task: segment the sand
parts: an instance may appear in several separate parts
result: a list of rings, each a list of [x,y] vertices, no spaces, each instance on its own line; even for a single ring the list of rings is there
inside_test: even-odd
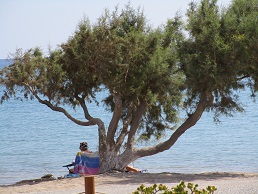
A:
[[[258,194],[258,173],[233,173],[217,172],[213,173],[190,174],[168,173],[114,173],[98,175],[94,176],[95,184],[95,194],[128,194],[134,191],[142,184],[149,186],[155,183],[159,184],[160,183],[164,184],[170,188],[178,184],[183,179],[186,183],[191,182],[199,185],[199,188],[205,188],[210,185],[214,186],[218,189],[214,194]],[[0,186],[0,194],[13,194],[17,193],[36,194],[82,194],[85,190],[84,177],[80,177],[78,178],[62,179],[47,181],[25,181],[25,182],[8,186]]]

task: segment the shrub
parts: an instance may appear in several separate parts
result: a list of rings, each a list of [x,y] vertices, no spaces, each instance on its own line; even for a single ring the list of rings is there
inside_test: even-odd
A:
[[[184,181],[180,181],[180,183],[171,189],[169,189],[166,185],[160,184],[159,185],[155,184],[153,186],[147,187],[146,187],[143,185],[137,188],[137,190],[132,193],[135,194],[158,194],[156,193],[163,194],[188,194],[190,190],[190,194],[214,194],[214,193],[217,189],[217,188],[213,186],[209,186],[205,189],[200,189],[202,190],[197,189],[198,185],[199,184],[188,183],[186,187],[186,185]]]

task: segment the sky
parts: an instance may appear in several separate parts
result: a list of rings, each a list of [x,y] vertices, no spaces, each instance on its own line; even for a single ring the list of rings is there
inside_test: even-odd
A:
[[[76,27],[80,21],[86,15],[92,23],[96,22],[106,8],[112,11],[115,9],[115,5],[122,9],[130,0],[0,0],[0,59],[6,59],[11,53],[15,53],[16,49],[21,48],[25,51],[26,50],[38,46],[45,52],[47,52],[49,48],[54,49],[62,43],[66,42],[76,29]],[[135,8],[142,8],[146,17],[150,24],[156,27],[162,24],[165,24],[168,18],[173,18],[178,11],[183,16],[188,8],[188,4],[193,0],[131,0],[130,3]],[[218,6],[227,6],[230,4],[231,0],[218,0]],[[199,0],[195,0],[195,2],[199,2]]]

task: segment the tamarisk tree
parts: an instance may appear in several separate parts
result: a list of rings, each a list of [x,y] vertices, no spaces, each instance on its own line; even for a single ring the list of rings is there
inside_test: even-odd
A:
[[[0,71],[0,84],[5,86],[1,100],[1,103],[12,97],[16,97],[17,92],[24,94],[25,98],[36,98],[38,102],[47,106],[54,111],[62,113],[71,121],[83,127],[97,125],[99,139],[100,169],[101,173],[113,170],[122,170],[130,163],[142,157],[153,155],[171,148],[182,134],[197,123],[204,111],[215,111],[215,118],[221,114],[231,114],[235,111],[242,111],[234,91],[249,87],[254,95],[257,90],[257,77],[258,25],[252,25],[257,19],[257,0],[242,0],[234,1],[227,9],[219,10],[215,0],[204,0],[197,4],[191,3],[187,12],[188,19],[186,25],[182,21],[181,17],[177,16],[167,21],[166,25],[156,28],[149,27],[143,12],[139,9],[134,9],[128,4],[119,13],[118,9],[112,12],[106,10],[94,25],[89,20],[85,19],[81,21],[73,35],[57,49],[44,56],[38,47],[27,51],[18,50],[12,57],[13,63]],[[107,109],[112,115],[110,122],[106,126],[101,118],[92,116],[87,104],[97,101],[96,95],[104,90],[109,94],[103,101]],[[152,138],[160,139],[169,130],[173,130],[172,135],[154,145],[145,147],[137,147],[136,143],[139,139],[148,141]],[[62,105],[69,105],[75,108],[82,108],[84,115],[84,120],[75,119]],[[179,114],[184,109],[188,114],[184,120],[179,119]],[[189,35],[184,36],[185,30]]]

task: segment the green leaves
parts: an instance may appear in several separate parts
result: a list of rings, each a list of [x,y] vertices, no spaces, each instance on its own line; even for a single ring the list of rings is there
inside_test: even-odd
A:
[[[191,4],[192,6],[188,12],[188,19],[187,30],[189,30],[190,36],[188,40],[182,45],[180,55],[182,63],[182,67],[185,71],[190,85],[190,87],[193,92],[202,91],[212,91],[216,88],[221,87],[222,84],[219,77],[222,76],[220,71],[222,64],[220,64],[220,59],[219,55],[226,46],[220,34],[220,15],[215,1],[203,0],[199,6]]]
[[[165,185],[161,184],[157,185],[158,184],[151,185],[153,186],[146,187],[143,185],[142,185],[136,189],[138,190],[132,193],[135,194],[154,194],[158,193],[163,194],[188,194],[188,192],[189,190],[191,194],[213,194],[217,189],[217,188],[213,186],[209,186],[205,189],[197,189],[198,185],[199,184],[188,183],[187,186],[186,186],[184,181],[180,181],[180,183],[174,187],[170,189]]]
[[[258,65],[257,55],[258,53],[258,17],[257,19],[258,11],[258,0],[252,0],[249,1],[245,0],[239,0],[237,1],[233,1],[232,5],[229,8],[225,16],[229,22],[226,23],[228,30],[226,31],[230,33],[230,36],[228,38],[231,43],[233,52],[232,54],[234,61],[237,61],[237,67],[240,71],[239,72],[239,77],[251,77],[254,82],[249,82],[248,84],[252,91],[257,91],[257,81],[258,71],[257,73]]]
[[[13,62],[14,63],[2,70],[2,75],[1,79],[6,87],[5,94],[6,99],[10,98],[11,96],[15,97],[18,90],[23,93],[25,98],[32,97],[39,94],[44,96],[56,103],[59,104],[61,99],[60,94],[60,89],[64,84],[64,73],[61,68],[60,63],[59,65],[57,59],[60,55],[60,51],[51,52],[50,57],[43,57],[41,50],[38,48],[34,48],[36,49],[31,49],[23,53],[22,50],[18,50],[14,55]]]
[[[234,112],[243,110],[240,106],[236,92],[250,86],[253,97],[257,88],[257,55],[258,47],[257,49],[258,32],[256,23],[258,12],[257,8],[258,0],[246,1],[248,0],[237,0],[232,2],[228,9],[221,9],[220,11],[216,0],[204,0],[197,4],[191,3],[187,13],[188,21],[186,29],[189,33],[189,37],[183,41],[179,48],[180,64],[186,76],[187,95],[186,106],[190,110],[197,101],[198,104],[201,94],[210,93],[215,96],[216,102],[206,110],[215,110],[215,116],[222,114],[231,115]],[[230,99],[227,104],[223,99]]]

